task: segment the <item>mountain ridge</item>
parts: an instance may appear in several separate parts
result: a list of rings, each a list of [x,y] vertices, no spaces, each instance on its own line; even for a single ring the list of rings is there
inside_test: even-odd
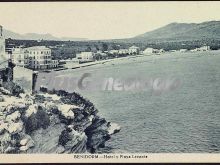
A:
[[[66,41],[83,41],[88,39],[85,38],[80,38],[64,37],[56,37],[49,33],[43,34],[33,33],[29,33],[21,34],[14,32],[10,30],[4,29],[4,32],[3,33],[5,38],[7,39],[7,38],[23,40],[49,40]]]
[[[181,23],[175,22],[171,23],[159,28],[130,38],[115,39],[101,40],[104,41],[111,41],[136,42],[157,41],[188,41],[195,40],[212,39],[216,39],[220,40],[220,21],[212,20],[213,21],[208,21],[200,23]],[[79,38],[63,37],[59,38],[54,36],[49,33],[43,34],[31,33],[21,34],[8,30],[4,30],[4,32],[5,38],[9,38],[23,40],[47,40],[68,41],[83,41],[88,40],[92,41],[92,40],[85,38]]]
[[[193,40],[198,39],[198,40],[206,38],[219,39],[220,39],[220,21],[205,21],[207,22],[197,23],[180,23],[174,22],[159,28],[155,30],[144,33],[128,39],[129,40],[133,41],[137,41],[156,40]]]

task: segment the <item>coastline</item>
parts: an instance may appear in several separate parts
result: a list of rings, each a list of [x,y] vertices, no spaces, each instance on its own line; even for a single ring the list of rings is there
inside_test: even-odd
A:
[[[181,56],[181,55],[183,56],[189,54],[201,55],[201,51],[196,52],[192,52],[189,51],[185,52],[167,52],[160,54],[151,54],[147,55],[141,54],[133,56],[129,56],[116,58],[104,60],[97,61],[84,63],[82,64],[75,64],[75,67],[74,65],[70,68],[61,68],[57,69],[49,70],[49,72],[53,71],[57,72],[61,71],[65,71],[76,70],[82,68],[98,65],[107,64],[112,63],[112,65],[115,65],[117,62],[130,59],[145,58],[157,58],[155,59],[163,58],[168,56],[169,57]],[[213,53],[220,52],[219,50],[213,50],[209,51],[204,51],[204,53],[208,52],[209,53]],[[46,71],[39,71],[42,72],[48,72]]]
[[[9,89],[2,87],[0,89],[1,96],[0,107],[0,116],[1,120],[0,131],[0,136],[1,148],[0,153],[76,153],[94,153],[98,152],[99,148],[105,148],[105,142],[109,140],[112,135],[120,131],[120,126],[114,123],[109,122],[99,116],[98,111],[91,102],[75,92],[69,93],[62,90],[54,91],[49,91],[45,88],[41,88],[40,92],[31,95],[26,93],[22,90],[16,91],[16,95]]]

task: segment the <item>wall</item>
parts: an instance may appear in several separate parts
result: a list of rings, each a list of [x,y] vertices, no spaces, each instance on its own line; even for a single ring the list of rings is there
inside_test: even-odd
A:
[[[15,66],[13,70],[13,81],[22,87],[25,91],[26,92],[32,92],[33,80],[33,71],[29,69],[18,66]]]
[[[12,60],[10,60],[6,62],[8,67],[2,68],[0,68],[0,84],[2,85],[3,82],[12,81],[13,81],[13,69],[15,65],[10,61]]]
[[[6,65],[9,63],[5,62],[8,60],[7,55],[5,52],[5,39],[4,38],[0,36],[0,69],[5,68],[9,65]]]

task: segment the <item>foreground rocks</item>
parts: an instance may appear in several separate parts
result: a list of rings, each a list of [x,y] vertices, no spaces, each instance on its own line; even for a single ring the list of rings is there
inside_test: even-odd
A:
[[[0,153],[87,153],[85,152],[93,153],[97,151],[100,147],[104,147],[106,141],[110,139],[112,135],[120,131],[120,127],[116,124],[108,122],[103,118],[97,115],[98,111],[90,101],[85,99],[77,93],[69,93],[61,90],[59,91],[47,91],[47,89],[41,89],[41,92],[34,95],[26,94],[18,90],[13,93],[9,90],[1,86],[0,91]]]

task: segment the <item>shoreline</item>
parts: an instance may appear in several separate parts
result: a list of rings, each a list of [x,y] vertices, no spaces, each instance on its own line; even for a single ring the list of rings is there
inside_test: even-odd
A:
[[[121,60],[134,59],[144,57],[151,57],[164,58],[162,57],[169,55],[167,56],[171,55],[170,56],[174,55],[180,56],[188,54],[195,54],[195,55],[199,53],[200,55],[201,51],[196,52],[192,52],[188,51],[188,52],[166,52],[162,54],[151,54],[147,55],[141,54],[133,56],[129,56],[116,58],[104,60],[91,62],[81,64],[77,64],[74,66],[70,68],[62,68],[49,70],[49,72],[53,71],[57,72],[61,71],[65,71],[76,70],[82,68],[93,66],[101,64],[106,64],[106,63],[121,61]],[[217,52],[220,50],[214,50],[210,51],[204,51],[209,53],[212,52]],[[39,71],[42,72],[47,72],[45,71]],[[115,65],[114,63],[112,64]],[[178,53],[178,55],[176,54]]]
[[[23,153],[21,154],[40,153],[54,153],[58,154],[79,153],[97,153],[100,148],[104,148],[106,141],[110,140],[112,135],[120,131],[120,127],[118,124],[110,122],[103,118],[98,113],[98,109],[96,109],[93,103],[79,94],[74,92],[70,93],[63,90],[58,90],[48,91],[47,88],[41,88],[40,92],[30,95],[21,90],[17,91],[16,95],[10,90],[2,86],[0,89],[1,98],[0,105],[0,117],[1,121],[0,126],[0,143],[2,144],[0,154],[11,153],[16,154]]]

